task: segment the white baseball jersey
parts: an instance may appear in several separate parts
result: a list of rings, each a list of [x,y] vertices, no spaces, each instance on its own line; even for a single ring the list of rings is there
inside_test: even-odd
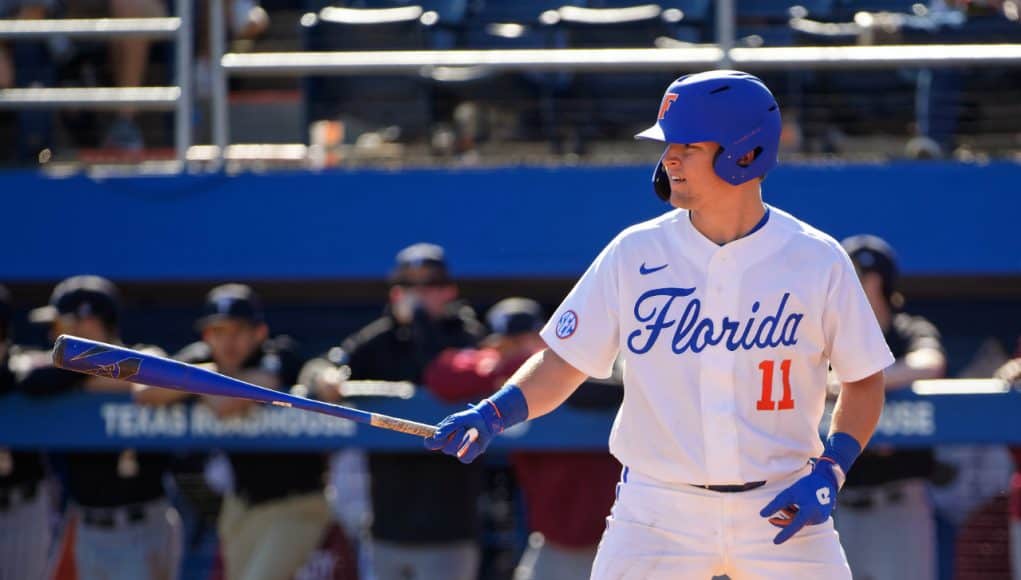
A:
[[[843,382],[861,380],[889,366],[894,361],[847,254],[833,238],[772,207],[765,225],[749,235],[719,247],[695,229],[686,210],[676,210],[623,231],[602,251],[551,318],[541,334],[549,347],[574,367],[593,377],[607,377],[619,352],[624,360],[624,399],[611,431],[610,450],[626,467],[661,481],[718,485],[777,479],[799,470],[823,449],[818,430],[824,408],[829,364]]]

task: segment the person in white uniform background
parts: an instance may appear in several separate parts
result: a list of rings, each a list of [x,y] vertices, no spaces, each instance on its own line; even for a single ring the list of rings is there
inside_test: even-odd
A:
[[[670,85],[662,100],[656,124],[637,137],[668,143],[653,176],[654,192],[676,209],[623,231],[599,254],[541,332],[548,347],[530,358],[495,395],[444,419],[424,445],[470,462],[483,452],[493,437],[514,424],[552,412],[588,376],[607,377],[619,352],[624,364],[624,399],[610,434],[610,450],[625,467],[592,571],[592,579],[700,579],[725,574],[733,580],[851,578],[850,571],[830,516],[845,475],[875,429],[884,401],[883,369],[894,361],[847,255],[836,240],[761,200],[761,182],[776,164],[781,122],[777,102],[760,79],[738,71],[714,71],[683,76]],[[843,384],[826,441],[818,436],[830,365]]]

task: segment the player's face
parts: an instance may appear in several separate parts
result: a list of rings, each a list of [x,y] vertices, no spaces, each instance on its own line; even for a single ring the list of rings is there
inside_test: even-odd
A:
[[[697,142],[688,144],[670,144],[663,159],[664,166],[670,179],[671,193],[670,204],[677,208],[697,210],[719,189],[728,185],[714,172],[713,163],[719,145],[713,142]]]
[[[114,338],[111,333],[100,319],[92,316],[80,317],[73,315],[62,315],[55,319],[51,328],[51,338],[53,339],[62,334],[69,334],[93,340],[104,342],[109,342]]]
[[[240,370],[243,364],[266,338],[268,331],[264,324],[257,325],[241,320],[226,319],[209,324],[202,330],[202,338],[210,347],[213,360],[222,371],[231,372]]]
[[[412,267],[407,269],[401,277],[401,281],[396,284],[391,292],[391,302],[396,303],[407,299],[421,305],[431,318],[441,318],[446,312],[447,306],[458,297],[457,286],[451,283],[433,268],[427,267]]]

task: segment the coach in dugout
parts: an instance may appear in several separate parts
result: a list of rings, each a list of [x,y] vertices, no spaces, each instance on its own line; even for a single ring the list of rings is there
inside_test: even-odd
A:
[[[228,455],[233,474],[233,490],[225,497],[219,517],[219,533],[227,580],[276,580],[292,577],[318,546],[331,519],[324,491],[325,453],[299,453],[233,452]],[[185,348],[174,357],[184,362],[204,365],[220,373],[268,388],[287,391],[295,384],[300,364],[290,339],[283,336],[270,338],[260,300],[250,287],[239,284],[226,284],[212,289],[207,296],[202,317],[195,323],[203,339]],[[207,396],[202,398],[221,418],[241,416],[258,406],[254,401],[240,398]]]
[[[370,453],[368,459],[373,517],[371,529],[374,580],[474,580],[480,563],[480,520],[477,506],[482,488],[482,465],[460,465],[435,454],[413,453]],[[324,385],[337,375],[328,371],[345,362],[350,368],[350,379],[362,380],[408,381],[421,385],[423,370],[444,348],[473,346],[485,334],[472,309],[458,300],[458,288],[451,277],[442,247],[421,242],[399,252],[390,281],[389,304],[383,316],[354,334],[323,358],[310,361],[303,372],[316,392],[324,393],[332,390]]]
[[[870,445],[861,455],[850,472],[838,500],[835,524],[854,577],[865,580],[897,580],[901,579],[934,580],[937,576],[935,515],[928,480],[935,475],[936,461],[932,449],[892,449]],[[934,325],[923,317],[901,311],[903,298],[897,290],[898,269],[893,251],[885,241],[872,235],[858,235],[843,240],[842,244],[852,261],[890,349],[896,360],[885,372],[887,390],[910,388],[913,381],[943,377],[946,365],[940,334]]]
[[[127,449],[119,451],[78,451],[52,455],[56,470],[61,473],[76,524],[74,546],[75,569],[80,580],[171,580],[177,577],[181,554],[181,527],[179,515],[170,503],[163,482],[168,471],[170,458],[166,453],[144,453]],[[31,322],[50,324],[52,339],[63,333],[108,343],[121,344],[119,333],[120,306],[119,293],[110,281],[97,276],[76,276],[60,282],[53,291],[49,305],[29,312]],[[128,393],[138,389],[137,385],[110,378],[84,375],[47,365],[30,370],[19,385],[26,394],[51,395],[79,391],[90,393]],[[158,348],[136,344],[133,348],[163,354]]]
[[[515,572],[514,580],[584,580],[589,578],[592,565],[614,498],[614,490],[621,473],[621,464],[606,451],[520,451],[511,454],[511,461],[524,497],[530,535],[527,548]],[[492,394],[531,356],[546,347],[539,333],[546,320],[539,304],[530,299],[514,297],[501,300],[487,312],[486,320],[492,332],[480,349],[447,349],[425,371],[425,384],[435,393],[445,399],[485,397]],[[606,410],[619,408],[623,395],[621,376],[617,368],[609,381],[588,380],[565,401],[569,407]]]

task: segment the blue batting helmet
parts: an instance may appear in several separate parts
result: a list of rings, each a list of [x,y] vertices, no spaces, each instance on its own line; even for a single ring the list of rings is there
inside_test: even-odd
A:
[[[656,124],[635,136],[639,138],[672,143],[716,142],[722,147],[714,162],[714,171],[725,181],[737,185],[763,175],[777,165],[781,125],[779,108],[773,95],[760,79],[748,73],[730,70],[718,70],[682,76],[670,85],[662,99]],[[669,181],[661,160],[653,175],[654,190],[661,199],[668,200],[670,193]],[[749,152],[756,152],[754,160],[745,166],[738,161]]]

